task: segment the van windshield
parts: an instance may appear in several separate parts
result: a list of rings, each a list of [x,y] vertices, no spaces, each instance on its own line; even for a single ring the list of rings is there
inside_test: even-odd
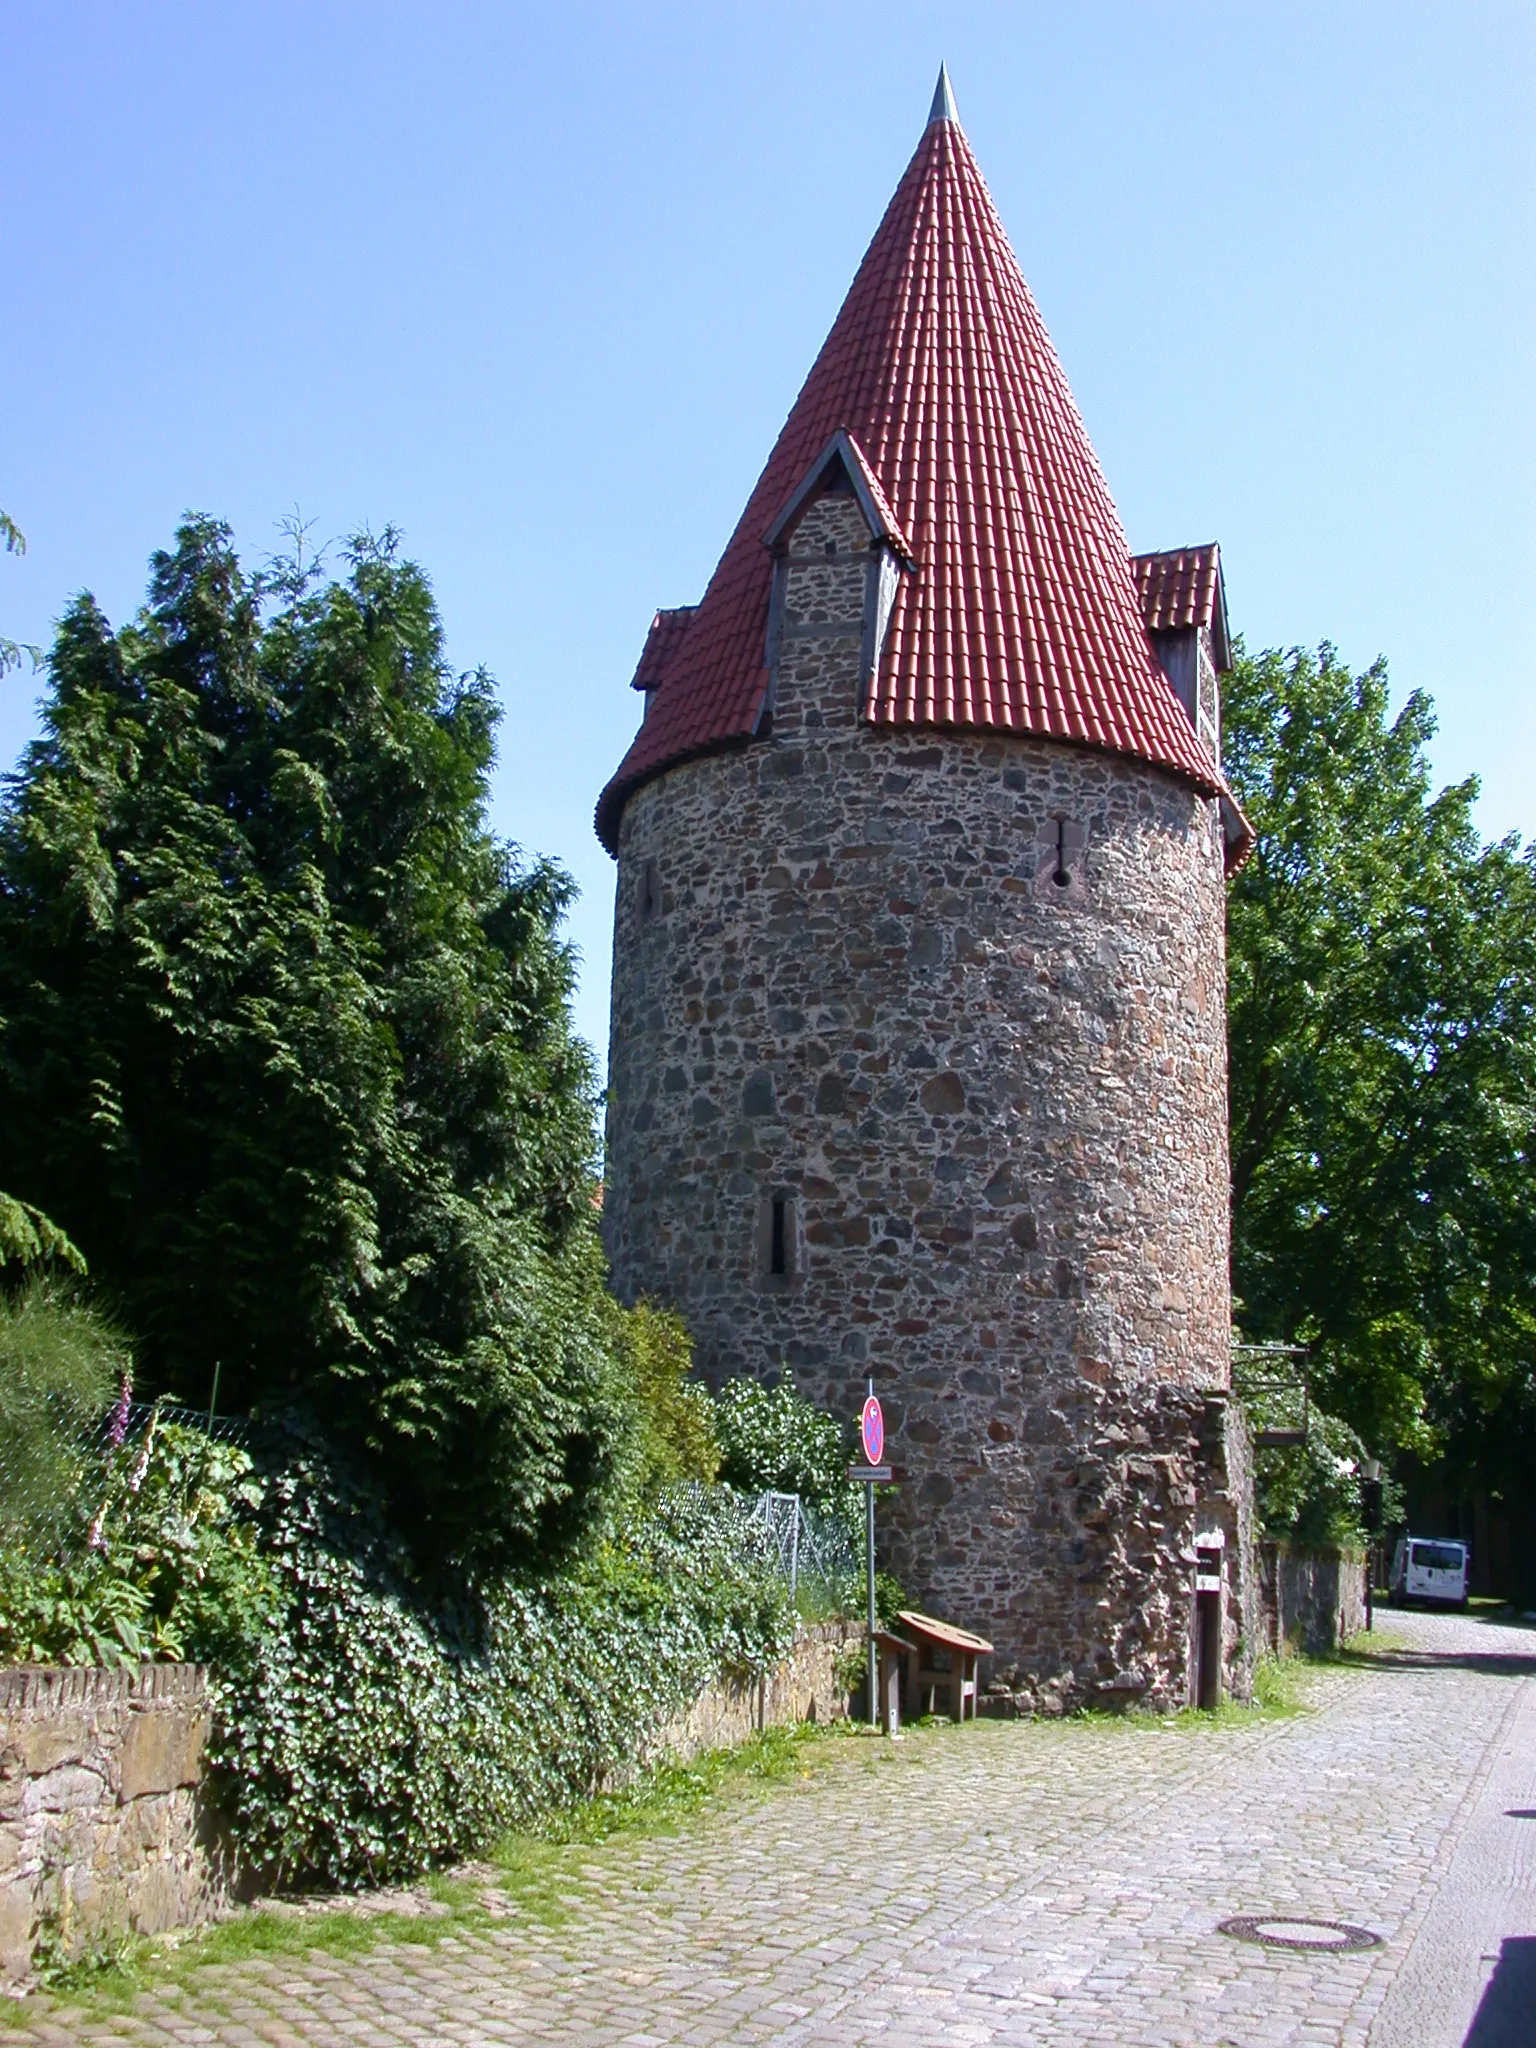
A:
[[[1463,1568],[1464,1550],[1460,1545],[1425,1543],[1415,1543],[1412,1548],[1412,1563],[1416,1568],[1443,1571],[1459,1571]]]

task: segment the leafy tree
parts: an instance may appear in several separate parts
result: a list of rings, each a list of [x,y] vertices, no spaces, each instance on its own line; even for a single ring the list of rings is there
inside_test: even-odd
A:
[[[727,1380],[716,1398],[716,1433],[721,1451],[720,1478],[746,1493],[768,1490],[798,1493],[803,1499],[825,1505],[841,1505],[847,1492],[848,1430],[842,1422],[814,1405],[785,1377],[772,1390],[754,1379],[738,1378]]]
[[[690,1483],[708,1483],[716,1477],[722,1456],[715,1437],[714,1407],[705,1388],[687,1378],[692,1362],[692,1346],[685,1324],[677,1313],[643,1301],[630,1310],[615,1308],[616,1347],[633,1400],[633,1425],[629,1433],[628,1490],[635,1505],[644,1509],[669,1488]]]
[[[1536,1192],[1531,1158],[1536,1114],[1536,850],[1481,842],[1472,821],[1473,779],[1432,794],[1425,748],[1435,729],[1429,700],[1417,693],[1391,718],[1384,663],[1353,676],[1326,644],[1318,653],[1240,655],[1223,707],[1227,766],[1259,839],[1230,893],[1228,926],[1235,1285],[1246,1335],[1314,1344],[1320,1399],[1376,1448],[1452,1454],[1469,1477],[1529,1467],[1536,1408]]]
[[[28,1267],[55,1258],[83,1274],[86,1269],[83,1257],[64,1232],[40,1210],[0,1191],[0,1268],[10,1265]]]
[[[327,583],[293,559],[248,578],[221,523],[191,516],[153,563],[148,605],[116,634],[88,594],[73,602],[58,631],[43,722],[0,811],[0,1154],[18,1198],[60,1220],[132,1332],[144,1385],[203,1403],[218,1362],[222,1403],[305,1406],[371,1469],[421,1554],[499,1562],[552,1554],[577,1540],[600,1509],[614,1460],[619,1411],[590,1197],[595,1091],[589,1056],[569,1026],[572,960],[557,931],[572,885],[549,863],[524,864],[486,830],[485,809],[497,711],[486,674],[450,675],[429,584],[388,534],[354,542],[345,578]]]
[[[82,1272],[85,1265],[77,1249],[57,1226],[38,1210],[0,1190],[0,1269],[9,1264],[26,1267],[56,1256]],[[34,668],[40,664],[41,651],[0,635],[0,677],[19,663],[24,653],[31,656]],[[0,543],[8,553],[26,553],[26,538],[9,515],[0,509]]]
[[[27,643],[19,643],[0,634],[0,678],[12,668],[19,666],[24,656],[29,658],[34,671],[42,664],[42,650]],[[26,550],[25,536],[9,515],[0,509],[0,544],[7,553],[24,554]]]

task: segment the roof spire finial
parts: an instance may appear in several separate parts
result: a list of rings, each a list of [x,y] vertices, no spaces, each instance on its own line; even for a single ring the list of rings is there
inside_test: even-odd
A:
[[[958,123],[958,113],[946,66],[942,61],[929,116],[929,126],[935,122],[950,121]]]

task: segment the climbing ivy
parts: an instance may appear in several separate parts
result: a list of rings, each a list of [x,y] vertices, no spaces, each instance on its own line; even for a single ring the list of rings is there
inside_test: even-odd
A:
[[[667,1721],[722,1671],[755,1669],[787,1652],[795,1629],[786,1586],[726,1489],[700,1487],[668,1494],[619,1539],[561,1571],[427,1592],[369,1493],[314,1444],[293,1446],[264,1484],[262,1559],[276,1586],[279,1616],[247,1669],[215,1671],[216,1723],[210,1751],[214,1787],[242,1861],[262,1883],[386,1881],[471,1853],[507,1827],[611,1785],[641,1760]]]

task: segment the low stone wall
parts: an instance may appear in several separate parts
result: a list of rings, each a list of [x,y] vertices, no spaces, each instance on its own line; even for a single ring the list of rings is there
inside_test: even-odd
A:
[[[803,1631],[791,1656],[758,1678],[723,1679],[703,1692],[690,1708],[667,1725],[657,1742],[655,1755],[681,1761],[711,1749],[734,1746],[773,1725],[829,1721],[847,1716],[848,1692],[838,1686],[835,1665],[846,1646],[861,1648],[865,1639],[841,1623],[817,1624]]]
[[[222,1901],[215,1863],[203,1841],[198,1793],[209,1720],[205,1673],[201,1667],[146,1665],[129,1671],[26,1668],[0,1671],[0,1983],[20,1983],[43,1943],[68,1955],[131,1932],[150,1933],[200,1924]],[[848,1702],[835,1674],[840,1651],[864,1640],[839,1622],[805,1629],[791,1656],[758,1678],[719,1681],[665,1728],[650,1754],[682,1761],[709,1749],[733,1746],[772,1725],[843,1718]]]
[[[205,1674],[201,1667],[147,1665],[129,1670],[23,1668],[0,1671],[0,1981],[17,1981],[26,1973],[39,1942],[55,1944],[65,1953],[133,1931],[146,1933],[197,1923],[213,1909],[215,1891],[198,1837],[197,1789],[208,1726]]]
[[[1259,1546],[1261,1603],[1266,1647],[1273,1655],[1295,1650],[1321,1656],[1365,1626],[1365,1564],[1363,1558],[1334,1550],[1310,1552],[1267,1541]]]

